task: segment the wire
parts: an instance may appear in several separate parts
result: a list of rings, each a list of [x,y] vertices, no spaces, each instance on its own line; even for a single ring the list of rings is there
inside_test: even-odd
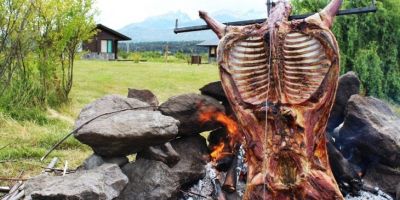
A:
[[[51,149],[49,149],[46,153],[40,160],[41,161],[42,161],[47,158],[49,154],[53,151],[61,144],[72,135],[77,132],[81,129],[86,125],[98,118],[104,116],[109,115],[131,110],[135,110],[149,108],[158,108],[158,106],[145,106],[143,107],[139,107],[123,109],[111,112],[101,114],[87,121],[68,134],[64,137],[58,142],[54,145],[53,145]]]
[[[268,122],[268,116],[269,104],[268,102],[270,90],[271,81],[271,77],[272,65],[271,67],[272,61],[272,43],[270,35],[268,38],[269,46],[268,45],[269,50],[269,54],[268,63],[267,68],[268,66],[267,77],[267,89],[265,101],[265,125],[264,129],[263,153],[264,157],[263,164],[263,172],[262,170],[263,176],[263,198],[265,198],[266,192],[266,181],[267,171],[266,167],[267,165],[266,160],[267,146]],[[271,31],[270,29],[268,32],[271,36],[270,31]],[[267,14],[270,15],[270,14],[271,13]]]

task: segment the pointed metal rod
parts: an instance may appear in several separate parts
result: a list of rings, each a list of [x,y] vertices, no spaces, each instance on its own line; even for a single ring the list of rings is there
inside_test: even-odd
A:
[[[337,16],[349,15],[356,14],[361,14],[375,12],[378,10],[375,6],[370,6],[372,7],[355,8],[343,10],[340,10],[337,14]],[[174,33],[178,34],[179,33],[191,32],[198,31],[208,30],[211,28],[207,25],[201,25],[197,26],[183,27],[179,28],[177,25],[179,24],[176,21],[176,26],[174,30]],[[233,25],[237,26],[253,24],[263,23],[266,21],[266,18],[261,19],[248,20],[240,21],[223,23],[226,25]],[[310,14],[294,15],[290,16],[288,20],[302,19],[306,18],[314,14],[315,13],[308,13]]]

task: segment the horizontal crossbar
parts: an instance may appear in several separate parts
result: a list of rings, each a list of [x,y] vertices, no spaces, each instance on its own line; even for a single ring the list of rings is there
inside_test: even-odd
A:
[[[356,14],[361,14],[375,12],[377,11],[376,7],[372,6],[371,7],[355,8],[343,10],[340,10],[337,14],[337,16],[349,15]],[[208,30],[211,28],[207,25],[198,25],[200,26],[181,27],[181,28],[177,27],[173,30],[176,34],[181,33],[199,31]],[[266,17],[262,19],[247,20],[241,21],[223,23],[226,25],[234,25],[238,26],[245,25],[253,24],[262,23],[266,21]],[[293,15],[289,17],[290,20],[301,19],[307,18],[308,17],[314,14],[315,13],[311,13],[309,14],[297,15]]]

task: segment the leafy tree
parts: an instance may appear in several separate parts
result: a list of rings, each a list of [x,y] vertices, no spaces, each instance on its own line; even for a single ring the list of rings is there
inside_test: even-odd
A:
[[[0,109],[5,110],[9,110],[13,107],[43,107],[49,104],[58,104],[68,100],[68,95],[72,87],[74,62],[78,48],[82,41],[87,40],[92,34],[95,26],[93,18],[94,12],[92,10],[93,0],[0,0]]]
[[[354,62],[354,70],[358,72],[359,78],[361,79],[366,95],[378,97],[383,97],[383,73],[380,67],[382,62],[376,52],[376,45],[372,45],[372,47],[367,48],[358,50]]]
[[[356,71],[360,76],[366,94],[389,98],[394,101],[400,103],[400,77],[399,79],[400,69],[400,5],[397,0],[376,0],[376,6],[378,11],[375,13],[337,17],[333,30],[337,38],[341,52],[341,72],[344,73],[348,71]],[[305,13],[318,11],[329,3],[331,0],[291,0],[294,7],[294,13]],[[358,7],[365,7],[371,5],[372,0],[351,0],[343,2],[342,9]],[[372,85],[370,81],[376,81]]]

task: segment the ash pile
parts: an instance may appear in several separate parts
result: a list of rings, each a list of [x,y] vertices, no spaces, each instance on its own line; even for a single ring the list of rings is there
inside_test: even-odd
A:
[[[24,184],[25,199],[107,199],[126,200],[159,199],[202,200],[206,199],[231,200],[242,199],[246,184],[246,164],[245,151],[237,139],[241,134],[224,93],[220,82],[213,82],[200,89],[201,94],[184,94],[170,98],[160,105],[155,95],[147,90],[130,89],[128,96],[108,95],[89,104],[81,112],[75,125],[79,130],[74,135],[79,141],[91,147],[94,153],[83,162],[81,166],[72,173],[61,176],[40,175],[29,180]],[[359,95],[360,82],[355,74],[351,72],[340,77],[336,99],[327,128],[328,150],[332,170],[343,194],[348,200],[365,199],[392,199],[400,199],[400,118],[394,114],[386,104],[378,99]],[[127,159],[133,155],[136,159]],[[208,136],[203,138],[205,131]]]

